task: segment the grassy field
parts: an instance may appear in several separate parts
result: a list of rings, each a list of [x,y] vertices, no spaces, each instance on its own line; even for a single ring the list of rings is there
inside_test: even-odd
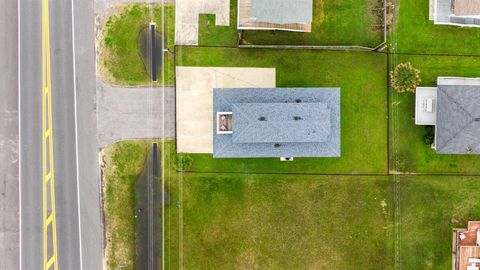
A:
[[[199,31],[198,40],[199,46],[225,46],[234,47],[238,44],[237,29],[237,0],[230,0],[230,26],[215,26],[215,14],[199,14]]]
[[[423,136],[425,132],[424,126],[416,126],[414,122],[415,110],[415,95],[411,93],[403,93],[398,96],[397,104],[398,116],[397,120],[398,126],[398,139],[399,165],[398,170],[404,172],[427,173],[434,173],[443,174],[447,173],[476,174],[480,174],[480,168],[478,165],[480,161],[480,156],[476,155],[441,155],[436,153],[430,146],[423,143]],[[436,86],[436,78],[439,76],[451,76],[480,77],[480,57],[430,56],[413,56],[399,55],[395,58],[398,63],[405,62],[411,62],[414,67],[418,68],[421,72],[422,86]],[[393,129],[394,114],[391,118],[391,132]],[[393,139],[389,145],[393,148]],[[392,107],[391,112],[394,112]]]
[[[383,42],[383,13],[375,8],[381,8],[383,1],[373,0],[357,1],[359,0],[313,0],[313,12],[312,33],[300,33],[281,31],[253,31],[249,30],[243,32],[243,42],[247,44],[258,44],[309,45],[353,45],[371,47],[375,47]]]
[[[104,182],[104,210],[106,225],[107,247],[106,246],[107,269],[134,269],[135,259],[136,220],[134,217],[136,204],[135,183],[143,170],[148,151],[150,149],[152,140],[136,140],[134,141],[122,141],[107,146],[104,151],[105,161]],[[177,204],[179,196],[178,191],[178,182],[179,178],[176,172],[176,155],[173,141],[166,141],[163,150],[163,158],[165,182],[165,189],[172,203],[171,207],[167,206],[165,212],[165,257],[166,269],[178,269],[178,211]]]
[[[150,146],[150,141],[129,141],[112,144],[105,148],[104,152],[106,168],[104,172],[104,209],[106,224],[107,245],[106,250],[107,265],[108,269],[116,269],[119,267],[126,267],[124,269],[134,269],[135,247],[135,214],[136,198],[134,185],[143,170],[147,152]]]
[[[164,164],[166,189],[170,198],[170,203],[165,209],[165,269],[178,269],[182,266],[187,269],[266,269],[393,269],[394,244],[393,225],[393,177],[383,176],[337,176],[242,174],[179,173],[175,170],[179,165],[173,142],[167,142],[165,146]],[[468,220],[476,220],[480,215],[479,177],[427,176],[398,176],[400,180],[400,240],[402,269],[448,269],[451,265],[451,237],[452,227],[465,227]],[[134,248],[134,181],[140,173],[150,141],[129,141],[111,145],[106,150],[107,172],[106,201],[108,269],[116,269],[123,264],[131,270],[132,254],[125,251]]]
[[[153,11],[153,18],[150,18],[149,8],[148,4],[129,4],[124,6],[121,12],[107,19],[102,31],[101,41],[99,43],[100,56],[98,61],[100,65],[100,76],[107,82],[116,85],[125,85],[129,86],[150,84],[150,79],[148,75],[139,50],[138,38],[140,33],[148,24],[151,20],[155,21],[160,30],[162,20],[161,5],[156,5]],[[165,47],[174,50],[174,7],[166,5],[165,8]],[[174,57],[166,52],[165,57],[165,85],[173,85],[174,81]],[[160,74],[158,81],[161,84],[162,79]]]
[[[480,187],[480,177],[423,177],[419,176],[415,177],[401,176],[401,202],[400,206],[401,216],[401,247],[402,269],[451,269],[452,228],[466,228],[468,220],[480,220],[480,195],[478,191]]]
[[[183,220],[183,257],[185,269],[392,269],[392,214],[391,183],[387,177],[351,177],[250,175],[193,174],[183,174]]]
[[[424,54],[446,54],[469,55],[480,55],[480,44],[478,41],[480,38],[480,28],[464,28],[452,26],[434,25],[432,21],[429,21],[429,0],[396,0],[397,19],[393,35],[390,35],[390,41],[395,44],[396,52]]]
[[[170,198],[170,204],[165,207],[165,269],[179,269],[181,264],[185,269],[242,269],[246,268],[293,269],[319,268],[330,269],[337,267],[344,269],[392,269],[392,212],[392,183],[387,176],[368,177],[360,176],[304,176],[177,173],[179,157],[175,153],[174,143],[170,141],[165,144],[163,159],[164,163],[165,188]],[[106,216],[108,236],[107,247],[108,269],[116,269],[121,266],[128,266],[124,269],[133,269],[135,234],[135,195],[134,182],[142,171],[150,141],[122,141],[106,148]]]
[[[387,75],[386,55],[361,52],[316,51],[296,50],[229,49],[221,48],[194,48],[178,47],[177,52],[177,65],[193,66],[272,67],[276,68],[277,87],[341,87],[341,158],[299,158],[292,162],[281,162],[277,159],[213,159],[211,154],[192,154],[193,162],[191,170],[196,171],[237,172],[268,172],[331,173],[366,173],[385,174],[387,170]]]

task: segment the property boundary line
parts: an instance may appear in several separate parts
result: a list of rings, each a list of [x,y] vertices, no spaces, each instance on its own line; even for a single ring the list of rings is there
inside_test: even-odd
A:
[[[303,176],[301,175],[307,176],[309,175],[314,176],[323,176],[321,175],[328,176],[379,176],[377,177],[384,176],[389,176],[389,174],[388,173],[382,174],[369,174],[367,173],[363,174],[359,173],[360,174],[336,173],[305,173],[283,172],[232,172],[210,171],[176,171],[180,174],[184,173],[189,174],[226,174],[235,175],[233,174],[242,175],[278,175]]]
[[[387,43],[387,0],[383,0],[383,8],[384,12],[383,21],[383,41],[378,45],[374,47],[362,46],[357,45],[345,46],[340,46],[332,45],[328,46],[306,45],[268,45],[254,44],[244,45],[240,44],[240,38],[237,37],[237,48],[267,48],[290,49],[301,49],[324,50],[348,50],[371,51],[376,51],[384,47]],[[237,25],[239,19],[237,17]]]
[[[176,170],[179,174],[178,178],[179,190],[179,201],[183,203],[183,180],[184,174],[201,174],[205,175],[214,174],[237,175],[287,175],[338,176],[379,177],[387,177],[388,181],[392,180],[393,188],[393,207],[394,211],[393,215],[394,235],[394,268],[397,270],[402,270],[402,247],[401,192],[402,177],[409,177],[416,178],[432,176],[433,177],[449,176],[460,177],[480,177],[480,173],[449,173],[421,172],[398,172],[399,164],[399,124],[398,119],[399,115],[398,104],[398,93],[392,89],[390,82],[389,73],[398,63],[398,57],[402,55],[421,56],[458,57],[480,57],[480,54],[440,54],[397,52],[397,38],[395,24],[387,31],[387,1],[384,1],[384,42],[373,48],[361,46],[326,46],[292,45],[243,45],[239,44],[240,40],[237,36],[238,43],[236,47],[228,46],[219,46],[179,45],[175,45],[175,53],[174,66],[181,65],[181,50],[176,49],[181,48],[226,48],[237,49],[241,48],[250,49],[291,49],[345,51],[370,51],[374,53],[386,54],[387,58],[387,153],[387,171],[385,174],[377,173],[305,173],[283,172],[240,172],[204,171],[188,170],[184,171]],[[179,251],[183,251],[183,222],[183,212],[180,206],[179,223]],[[399,11],[400,7],[399,1],[394,0],[395,6],[394,14],[395,20]],[[183,265],[183,253],[179,253],[180,269]],[[175,120],[175,151],[177,151],[177,143],[176,139],[177,133]],[[393,46],[387,50],[382,50],[391,45]],[[175,105],[175,114],[177,109]],[[180,55],[176,54],[180,51]]]
[[[398,270],[402,270],[401,249],[401,185],[400,178],[397,174],[393,174],[393,206],[394,210],[393,214],[394,230],[394,269]],[[387,103],[390,108],[391,105],[392,115],[393,119],[389,119],[388,126],[393,122],[392,154],[392,162],[395,171],[398,171],[399,163],[399,159],[398,132],[398,91],[392,91],[392,102]],[[398,61],[395,53],[397,44],[396,25],[394,24],[391,29],[391,40],[390,45],[393,52],[391,62],[390,59],[390,50],[388,56],[388,64],[387,69],[392,70],[396,66]],[[394,16],[396,17],[400,8],[399,1],[394,1],[395,5]],[[389,82],[387,88],[389,92],[392,90]],[[389,146],[390,148],[390,141]]]
[[[452,54],[426,53],[419,53],[401,52],[384,52],[391,55],[398,55],[417,56],[431,56],[450,57],[480,57],[480,54],[470,54],[472,55],[464,54]]]
[[[443,176],[448,177],[480,177],[480,174],[467,174],[445,173],[405,173],[401,172],[395,173],[387,173],[383,174],[377,173],[378,174],[372,173],[335,173],[306,173],[284,172],[238,172],[206,171],[181,171],[177,170],[177,173],[182,174],[182,173],[189,174],[228,174],[232,175],[236,174],[241,175],[274,175],[309,176],[360,176],[358,177],[367,176],[372,176],[377,177],[384,176],[399,177],[397,176],[416,177],[424,177],[428,176],[435,177]]]

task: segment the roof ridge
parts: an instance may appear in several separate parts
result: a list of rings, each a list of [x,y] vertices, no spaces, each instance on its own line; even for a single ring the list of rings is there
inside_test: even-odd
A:
[[[342,155],[340,154],[342,153],[338,152],[337,151],[330,143],[330,141],[326,141],[326,142],[325,144],[331,149],[333,153],[337,154],[338,156]],[[341,150],[341,147],[340,148]]]
[[[222,152],[224,148],[227,148],[225,147],[229,144],[227,143],[228,144],[223,144],[220,148],[213,152],[218,156],[218,154]]]
[[[445,91],[443,91],[446,96],[447,97],[451,100],[452,100],[454,104],[455,104],[464,112],[471,118],[473,118],[473,116],[461,105],[457,102],[457,100],[448,94],[447,91],[443,90]]]
[[[449,143],[450,142],[456,138],[460,133],[470,126],[471,123],[476,122],[473,120],[471,120],[460,129],[449,139],[445,142],[443,146],[435,150],[439,151],[446,147]]]
[[[237,107],[237,113],[240,113],[243,117],[247,119],[248,123],[247,124],[247,128],[244,129],[243,132],[239,133],[238,132],[237,135],[234,135],[239,138],[244,135],[250,126],[252,121],[251,120],[248,116],[244,114],[240,108],[238,108],[236,104],[239,104],[237,103],[232,103],[232,113],[235,106],[236,109]],[[233,132],[237,132],[233,129],[232,127]],[[233,123],[232,124],[233,126]]]
[[[457,100],[447,93],[448,92],[444,90],[443,92],[447,98],[451,100],[453,104],[454,104],[459,108],[460,108],[463,113],[466,114],[466,118],[467,116],[469,121],[462,126],[462,127],[456,131],[454,135],[452,136],[447,140],[445,142],[441,147],[437,149],[437,151],[441,151],[444,148],[453,140],[463,131],[468,127],[470,126],[470,124],[474,122],[474,117],[462,106],[457,102]]]

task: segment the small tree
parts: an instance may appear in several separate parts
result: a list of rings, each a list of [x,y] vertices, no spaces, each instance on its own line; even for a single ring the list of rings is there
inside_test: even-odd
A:
[[[391,83],[392,87],[399,92],[415,92],[416,86],[420,84],[421,80],[420,75],[420,71],[412,66],[408,61],[407,63],[402,63],[396,66],[395,70],[390,73]]]

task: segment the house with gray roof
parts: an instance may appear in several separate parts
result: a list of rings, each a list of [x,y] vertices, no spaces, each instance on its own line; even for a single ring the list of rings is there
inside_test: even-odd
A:
[[[434,147],[437,153],[444,154],[480,154],[480,78],[439,77],[437,80],[437,87],[418,87],[416,93],[416,98],[415,121],[417,125],[435,125],[435,136]]]
[[[278,30],[302,32],[311,32],[311,26],[313,10],[313,0],[238,0],[238,29],[243,30]]]
[[[213,93],[213,118],[214,122],[213,141],[213,158],[270,157],[339,157],[341,153],[340,146],[340,88],[238,88],[228,89],[216,88]]]
[[[434,21],[435,24],[450,25],[460,26],[465,27],[480,27],[480,0],[430,0],[430,20]]]

